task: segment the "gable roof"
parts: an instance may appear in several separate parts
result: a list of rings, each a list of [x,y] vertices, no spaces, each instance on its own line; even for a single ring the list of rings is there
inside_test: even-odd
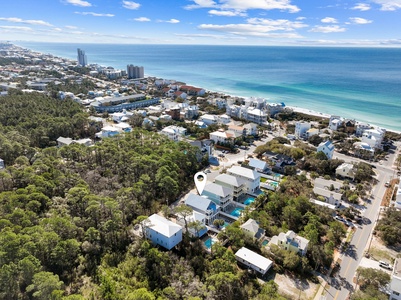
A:
[[[161,216],[156,214],[152,214],[148,219],[150,221],[150,225],[149,228],[167,237],[170,237],[179,232],[182,228],[181,226],[177,224],[172,222]]]
[[[229,195],[232,195],[232,189],[225,187],[215,183],[210,183],[205,186],[203,192],[201,193],[208,192],[217,195],[224,198],[225,197]]]
[[[268,167],[267,163],[261,160],[252,158],[250,159],[249,160],[249,166],[255,168],[255,169],[264,170]]]
[[[257,172],[253,170],[239,166],[232,166],[231,168],[227,170],[227,173],[248,178],[252,180],[255,180],[261,177],[261,175]]]
[[[235,256],[242,259],[263,270],[267,270],[273,265],[272,261],[244,247],[240,248],[235,254]]]
[[[205,212],[209,209],[216,210],[218,206],[214,204],[211,200],[205,197],[202,197],[191,193],[188,197],[185,202],[185,204],[191,207],[196,210],[203,212]],[[214,206],[212,205],[213,203],[214,205]]]
[[[256,233],[257,233],[259,229],[259,225],[258,224],[255,220],[251,219],[248,219],[247,222],[246,222],[240,226],[240,228],[245,229],[251,232]]]
[[[225,174],[219,174],[215,179],[216,182],[220,182],[225,183],[232,186],[237,187],[241,186],[245,181],[244,179],[236,177],[231,175]]]

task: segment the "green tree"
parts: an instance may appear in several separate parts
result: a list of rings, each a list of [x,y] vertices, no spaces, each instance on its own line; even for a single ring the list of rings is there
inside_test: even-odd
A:
[[[42,271],[43,272],[36,273],[33,277],[33,283],[27,287],[27,291],[32,293],[33,298],[40,300],[53,300],[60,299],[59,296],[64,282],[60,281],[58,276],[50,272],[46,272]]]

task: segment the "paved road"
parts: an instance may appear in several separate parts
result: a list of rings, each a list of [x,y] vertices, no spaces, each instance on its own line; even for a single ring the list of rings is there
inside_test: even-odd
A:
[[[376,224],[380,211],[381,200],[385,192],[385,182],[390,180],[394,175],[393,163],[398,151],[394,151],[387,160],[381,163],[375,163],[378,182],[378,184],[373,188],[372,195],[375,199],[369,204],[368,204],[363,216],[369,221],[369,224],[362,225],[361,228],[357,228],[351,240],[350,245],[343,253],[341,256],[340,270],[336,276],[329,283],[331,288],[326,288],[325,299],[330,300],[345,300],[354,289],[354,283],[353,279],[365,250],[370,247],[371,235]],[[340,154],[336,153],[335,157],[337,157],[349,162],[352,161],[360,161],[357,159],[344,156]]]

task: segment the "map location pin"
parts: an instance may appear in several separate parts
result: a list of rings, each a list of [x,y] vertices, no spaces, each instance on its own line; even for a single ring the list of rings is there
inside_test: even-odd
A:
[[[194,175],[194,179],[195,185],[199,195],[201,195],[205,186],[207,182],[207,175],[203,172],[198,172]]]

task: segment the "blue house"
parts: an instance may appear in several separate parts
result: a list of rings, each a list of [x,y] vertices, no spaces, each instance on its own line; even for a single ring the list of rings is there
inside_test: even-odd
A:
[[[182,228],[179,224],[174,223],[159,215],[153,213],[148,219],[144,221],[145,233],[146,237],[152,241],[153,243],[161,246],[169,250],[171,249],[182,241]]]

